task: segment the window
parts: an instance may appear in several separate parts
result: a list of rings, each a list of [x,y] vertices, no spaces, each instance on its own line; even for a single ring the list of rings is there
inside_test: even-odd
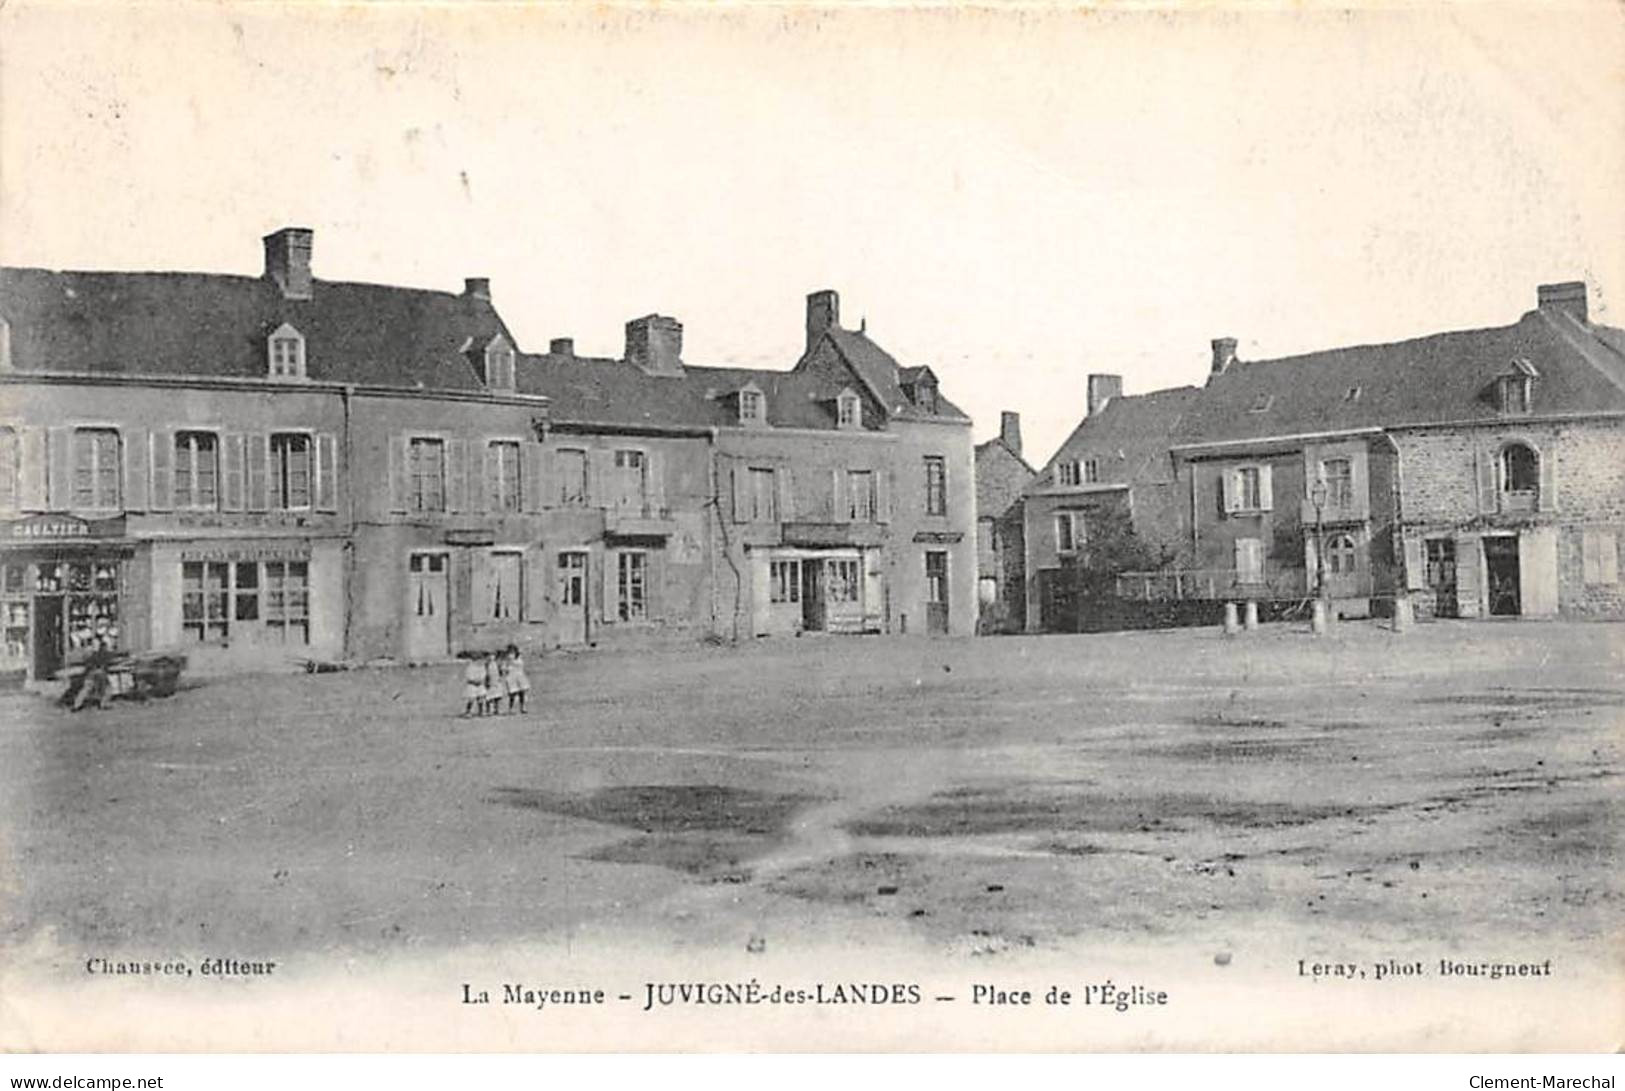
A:
[[[1588,585],[1614,585],[1619,582],[1618,537],[1614,530],[1598,529],[1587,529],[1582,534],[1582,555],[1584,582]]]
[[[270,483],[272,508],[287,510],[305,509],[311,507],[311,438],[303,433],[274,433],[270,438],[271,474]]]
[[[556,560],[559,573],[560,605],[568,607],[582,607],[586,605],[586,585],[587,555],[581,551],[560,552]]]
[[[1098,459],[1088,458],[1082,462],[1082,481],[1087,484],[1099,483],[1099,464]]]
[[[1527,414],[1531,411],[1532,397],[1532,378],[1522,374],[1506,375],[1498,379],[1498,400],[1502,412],[1510,414]]]
[[[261,639],[276,643],[309,644],[308,561],[238,562],[182,562],[182,628],[188,637],[199,642],[223,641],[246,625]]]
[[[947,509],[946,494],[946,464],[943,456],[924,456],[925,480],[925,511],[927,515],[945,516]]]
[[[438,439],[418,437],[410,439],[408,447],[408,506],[412,511],[428,512],[445,510],[445,465],[444,442]]]
[[[263,565],[265,596],[264,621],[268,637],[292,644],[304,644],[309,642],[308,563],[303,561],[267,562]]]
[[[1355,573],[1356,563],[1356,548],[1352,537],[1346,534],[1335,534],[1328,539],[1326,549],[1326,570],[1328,574],[1338,576],[1351,576]]]
[[[752,387],[746,387],[741,389],[738,396],[740,421],[744,423],[752,423],[762,421],[764,414],[764,406],[765,400],[761,391]]]
[[[218,507],[218,439],[213,432],[180,432],[175,435],[175,446],[172,470],[173,505],[177,508],[214,509]]]
[[[1075,553],[1087,545],[1087,526],[1084,513],[1076,511],[1060,511],[1055,517],[1057,552],[1062,554]]]
[[[831,604],[854,604],[859,601],[860,587],[859,565],[857,559],[830,559],[825,562],[825,577],[826,601]]]
[[[917,406],[925,412],[933,414],[938,412],[939,403],[936,383],[932,378],[922,376],[915,384],[914,398]]]
[[[837,419],[838,427],[844,429],[861,428],[861,402],[858,396],[848,389],[842,392],[837,398]]]
[[[0,509],[16,509],[19,504],[20,453],[19,438],[15,429],[10,427],[0,427]]]
[[[183,630],[190,636],[199,641],[225,640],[229,630],[230,566],[227,562],[185,562],[182,566],[182,610]]]
[[[279,378],[300,378],[306,374],[305,345],[303,336],[291,325],[284,324],[271,334],[267,342],[268,366],[269,376]]]
[[[1242,510],[1260,510],[1262,504],[1261,473],[1258,467],[1246,467],[1236,471],[1237,503]]]
[[[515,359],[513,350],[499,336],[485,349],[486,381],[488,387],[499,390],[513,390],[515,383]]]
[[[562,449],[557,452],[555,461],[558,468],[559,486],[559,501],[562,506],[585,506],[588,499],[588,457],[586,451],[577,449]]]
[[[1080,462],[1073,460],[1060,462],[1057,468],[1057,481],[1060,486],[1075,486],[1080,484]]]
[[[516,441],[493,441],[488,445],[487,460],[487,482],[490,510],[498,512],[514,512],[519,510],[521,493],[520,468],[520,444]]]
[[[764,522],[776,522],[778,518],[777,491],[777,475],[773,469],[752,467],[749,471],[749,498],[750,508],[749,513],[751,521]]]
[[[1502,491],[1513,493],[1536,493],[1539,488],[1539,460],[1533,449],[1523,443],[1514,443],[1506,446],[1500,455]]]
[[[67,574],[67,646],[72,651],[90,650],[102,639],[115,648],[119,644],[118,610],[119,604],[119,568],[117,562],[79,562],[55,567],[59,579],[63,566]]]
[[[1351,402],[1356,401],[1360,398],[1361,392],[1361,387],[1357,386],[1350,386],[1345,393],[1344,400]]]
[[[848,506],[847,517],[854,522],[869,522],[874,520],[876,515],[875,474],[869,470],[852,470],[847,472],[847,492]]]
[[[1241,538],[1236,540],[1234,545],[1235,551],[1236,579],[1239,584],[1260,584],[1264,582],[1263,567],[1263,543],[1261,539],[1253,538]]]
[[[1326,484],[1326,504],[1331,507],[1347,507],[1353,505],[1352,461],[1347,458],[1334,458],[1321,461],[1320,469],[1321,479]]]
[[[614,465],[616,476],[616,499],[619,506],[641,510],[646,500],[647,478],[647,457],[644,451],[632,449],[614,451]]]
[[[117,509],[120,504],[120,441],[118,432],[114,429],[82,428],[75,431],[73,439],[73,501],[75,507],[86,508]]]
[[[1266,393],[1259,393],[1255,398],[1249,407],[1249,412],[1254,413],[1263,413],[1269,410],[1273,402],[1273,395]]]
[[[1455,544],[1451,538],[1430,538],[1425,541],[1425,578],[1427,586],[1435,588],[1455,587],[1456,582],[1456,567]]]
[[[493,551],[488,555],[485,576],[487,584],[481,591],[481,615],[479,620],[500,622],[517,620],[521,615],[521,554],[516,551]]]
[[[800,560],[775,560],[770,562],[769,582],[770,592],[770,602],[778,604],[800,602]]]
[[[646,555],[640,551],[626,551],[618,554],[617,591],[617,615],[620,621],[642,620],[647,616],[646,595]]]

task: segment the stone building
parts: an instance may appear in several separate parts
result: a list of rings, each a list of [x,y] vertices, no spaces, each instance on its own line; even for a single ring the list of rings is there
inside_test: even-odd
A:
[[[102,641],[132,651],[183,648],[197,670],[261,669],[325,659],[433,660],[471,649],[732,631],[737,613],[751,632],[811,628],[970,633],[974,624],[974,504],[968,420],[937,392],[929,369],[900,367],[862,334],[838,328],[833,292],[814,297],[828,321],[792,372],[683,368],[680,325],[657,315],[628,324],[625,360],[580,361],[566,341],[539,355],[523,354],[492,303],[489,281],[469,277],[460,293],[326,281],[312,275],[312,232],[292,227],[266,236],[260,276],[0,269],[0,677],[46,678]],[[795,562],[803,611],[796,624],[775,623],[775,561]],[[758,497],[757,471],[782,469],[779,508],[745,517],[739,497]]]
[[[974,448],[977,499],[977,543],[979,632],[1020,632],[1024,627],[1025,610],[1023,541],[1020,502],[1022,492],[1037,474],[1023,456],[1019,413],[1004,411],[998,436]]]

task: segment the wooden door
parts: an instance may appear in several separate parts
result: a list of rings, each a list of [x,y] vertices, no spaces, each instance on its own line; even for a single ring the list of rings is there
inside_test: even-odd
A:
[[[409,557],[407,648],[408,660],[423,661],[445,658],[449,653],[449,556],[444,553],[414,553]]]
[[[587,635],[588,587],[588,554],[583,551],[564,551],[557,555],[557,639],[560,644],[571,645],[585,643]]]
[[[928,550],[925,556],[927,632],[937,634],[946,634],[949,630],[948,554],[946,550]]]

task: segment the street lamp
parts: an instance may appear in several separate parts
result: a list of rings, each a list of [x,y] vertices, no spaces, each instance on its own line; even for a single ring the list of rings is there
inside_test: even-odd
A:
[[[1315,510],[1316,522],[1316,597],[1324,612],[1326,601],[1325,568],[1325,547],[1323,515],[1328,493],[1327,485],[1324,479],[1316,479],[1310,491],[1310,498]]]

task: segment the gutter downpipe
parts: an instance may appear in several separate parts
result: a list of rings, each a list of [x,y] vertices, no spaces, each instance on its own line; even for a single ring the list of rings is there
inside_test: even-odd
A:
[[[342,654],[347,660],[352,654],[352,640],[354,605],[355,541],[356,528],[352,425],[352,401],[355,389],[353,384],[346,383],[340,389],[342,410],[343,452],[345,495],[344,576],[344,614],[342,634]]]

